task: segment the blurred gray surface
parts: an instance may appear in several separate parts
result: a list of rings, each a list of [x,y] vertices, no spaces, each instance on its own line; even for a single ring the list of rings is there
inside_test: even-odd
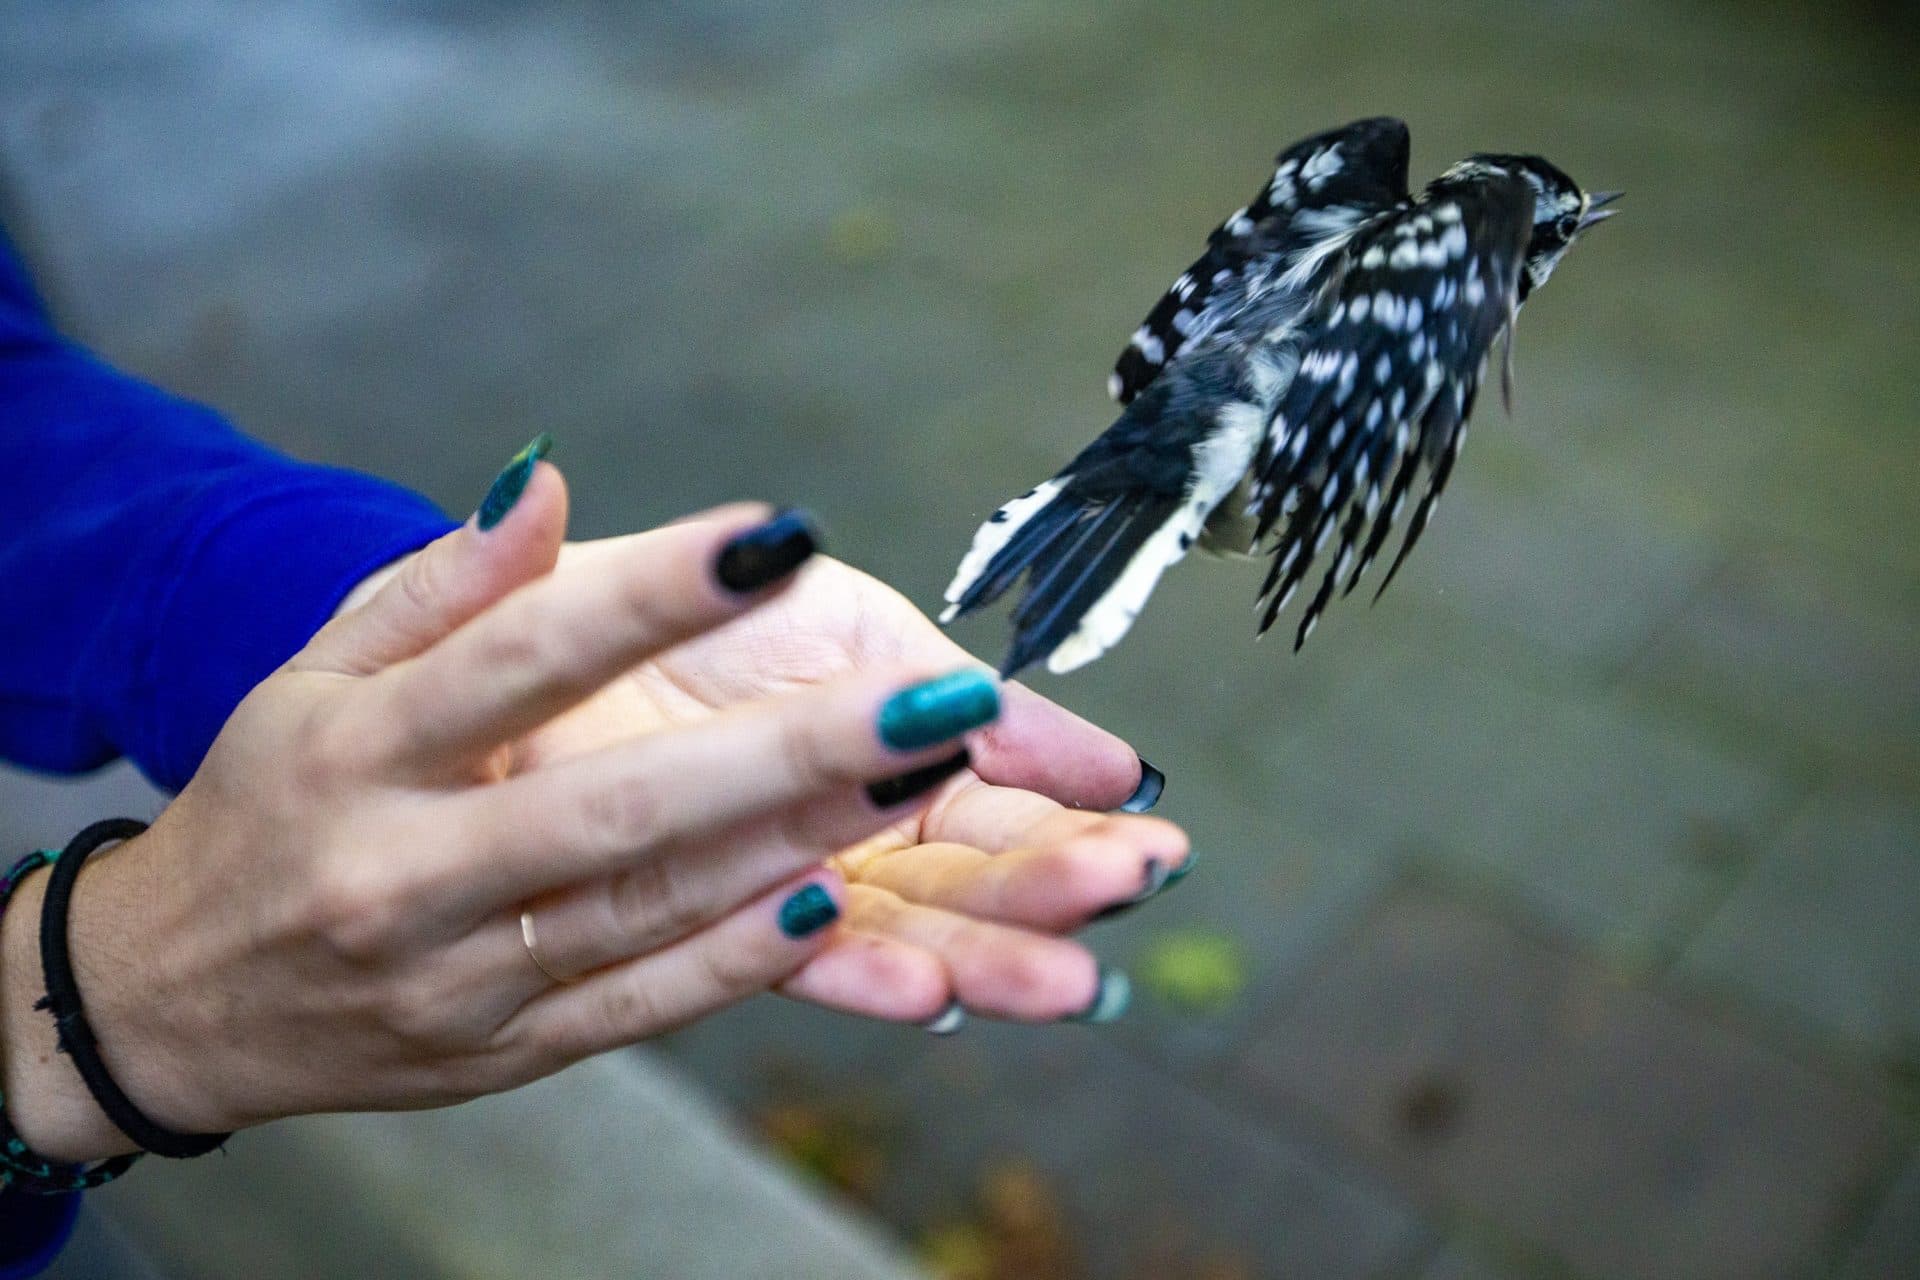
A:
[[[1302,655],[1249,641],[1253,570],[1194,559],[1171,576],[1125,645],[1091,670],[1040,686],[1133,739],[1170,776],[1164,811],[1192,829],[1205,861],[1172,896],[1093,935],[1103,954],[1148,976],[1168,930],[1216,930],[1240,942],[1247,981],[1220,1009],[1196,1014],[1145,981],[1128,1024],[1099,1032],[1009,1031],[944,1042],[761,1001],[674,1038],[669,1051],[745,1111],[856,1100],[884,1119],[874,1204],[912,1237],[971,1214],[979,1180],[1014,1158],[1046,1171],[1086,1274],[1357,1275],[1685,1274],[1671,1258],[1619,1261],[1659,1235],[1658,1216],[1722,1185],[1703,1220],[1806,1275],[1920,1253],[1899,1164],[1915,1137],[1915,799],[1920,790],[1920,459],[1911,335],[1920,331],[1920,158],[1911,25],[1874,6],[1547,3],[1158,6],[1020,1],[951,5],[309,3],[0,4],[0,148],[50,292],[83,337],[300,454],[393,475],[465,511],[501,461],[539,428],[556,431],[583,536],[628,529],[735,495],[808,503],[826,516],[836,550],[931,604],[977,520],[1065,459],[1105,423],[1104,370],[1148,306],[1289,139],[1363,113],[1409,117],[1420,178],[1471,149],[1538,149],[1593,187],[1626,187],[1623,214],[1577,250],[1520,325],[1515,413],[1487,404],[1436,527],[1383,601],[1334,608]],[[1508,1064],[1586,1062],[1551,1098],[1492,1082],[1450,1101],[1483,1175],[1433,1176],[1381,1147],[1378,1115],[1340,1100],[1339,1053],[1393,1098],[1430,1080],[1420,1037],[1455,1034],[1522,977],[1491,965],[1515,927],[1546,940],[1569,1001],[1650,1031],[1567,1040],[1560,1000],[1519,1002]],[[1397,910],[1442,912],[1448,927],[1423,932],[1433,994],[1390,1027],[1340,1002]],[[1690,1171],[1724,1169],[1737,1140],[1800,1155],[1745,1184],[1687,1183]],[[1558,1215],[1509,1204],[1502,1179],[1580,1200]],[[1810,1129],[1774,1099],[1787,1076],[1832,1119]],[[1620,1109],[1607,1140],[1539,1124]],[[1003,635],[991,618],[961,632],[991,654]]]
[[[870,1229],[825,1208],[813,1192],[740,1142],[727,1123],[670,1067],[649,1053],[599,1058],[516,1092],[433,1113],[302,1118],[237,1137],[225,1155],[163,1170],[149,1168],[93,1195],[90,1210],[109,1218],[169,1275],[324,1280],[347,1275],[398,1280],[616,1276],[661,1280],[735,1280],[746,1275],[812,1280],[908,1280],[917,1273]]]

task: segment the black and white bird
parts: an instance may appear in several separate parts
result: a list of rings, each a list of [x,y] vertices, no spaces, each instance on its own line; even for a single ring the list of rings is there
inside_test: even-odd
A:
[[[1518,311],[1584,231],[1606,218],[1617,192],[1590,193],[1538,156],[1477,154],[1453,166],[1416,197],[1408,192],[1409,133],[1402,121],[1376,117],[1311,137],[1280,153],[1271,181],[1211,234],[1205,251],[1158,302],[1117,360],[1109,391],[1125,408],[1115,423],[1052,478],[1003,506],[979,529],[947,592],[943,624],[992,602],[1025,578],[1004,674],[1043,660],[1057,674],[1093,661],[1123,638],[1163,573],[1197,542],[1219,552],[1272,557],[1258,603],[1259,632],[1269,629],[1321,552],[1333,558],[1299,621],[1295,648],[1305,641],[1343,578],[1349,592],[1374,561],[1420,480],[1425,481],[1381,591],[1423,533],[1454,465],[1494,345],[1504,341],[1503,391],[1510,395],[1512,329]]]

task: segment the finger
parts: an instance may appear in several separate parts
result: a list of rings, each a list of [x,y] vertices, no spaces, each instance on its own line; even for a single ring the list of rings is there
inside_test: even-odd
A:
[[[783,995],[846,1013],[893,1022],[927,1023],[941,1016],[952,1003],[951,986],[944,963],[928,950],[879,934],[864,932],[843,922],[823,948],[776,988]]]
[[[887,891],[856,883],[847,889],[846,918],[848,927],[929,951],[943,962],[950,977],[954,997],[971,1013],[1022,1021],[1045,1022],[1071,1018],[1091,1008],[1102,991],[1103,974],[1088,950],[1070,941],[906,902]]]
[[[1014,681],[1006,685],[1005,712],[992,731],[982,736],[976,751],[975,771],[985,782],[1036,792],[1070,807],[1097,810],[1115,809],[1128,800],[1142,781],[1143,766],[1137,753],[1121,739]]]
[[[1186,857],[1190,842],[1184,830],[1167,820],[1144,815],[1093,813],[1068,808],[1029,790],[978,784],[948,789],[922,819],[919,834],[922,841],[957,842],[995,853],[1056,842],[1093,830],[1135,847],[1142,854],[1174,866]]]
[[[831,872],[817,870],[757,899],[682,942],[596,972],[576,983],[555,987],[522,1008],[503,1029],[504,1038],[530,1048],[541,1072],[670,1030],[785,980],[829,943],[844,905],[845,885]]]
[[[843,793],[830,802],[815,802],[735,826],[716,838],[724,843],[724,855],[716,856],[714,840],[696,838],[667,844],[612,875],[554,890],[526,908],[537,920],[543,964],[554,975],[576,974],[656,949],[705,927],[710,921],[792,875],[821,863],[831,852],[895,819],[893,810],[882,812]],[[950,767],[964,767],[964,750]]]
[[[1094,815],[1069,815],[1086,819],[1088,827],[1064,839],[993,855],[960,843],[926,844],[870,860],[851,873],[858,884],[886,890],[907,901],[985,920],[1060,933],[1077,929],[1107,912],[1146,900],[1184,872],[1187,857],[1180,841],[1164,851],[1147,848],[1128,831],[1111,829],[1109,819]]]
[[[790,858],[803,865],[900,819],[899,809],[876,806],[868,787],[952,755],[955,741],[998,715],[998,681],[980,667],[935,676],[909,669],[848,675],[826,685],[747,706],[525,774],[462,798],[487,851],[484,861],[446,878],[461,882],[482,911],[639,866],[648,859],[699,846],[752,819],[777,819]],[[703,895],[719,884],[710,853],[685,879]],[[702,904],[710,912],[732,905],[722,899]]]
[[[364,603],[345,610],[315,636],[293,663],[301,669],[367,675],[419,654],[519,587],[550,572],[558,557],[568,518],[567,488],[558,470],[537,460],[544,449],[543,436],[509,463],[489,496],[508,486],[518,495],[484,531],[475,518],[394,566]]]
[[[717,511],[712,518],[602,543],[568,567],[512,595],[418,657],[386,673],[382,700],[401,740],[394,745],[400,754],[435,766],[477,758],[555,717],[652,655],[732,618],[761,602],[814,552],[818,540],[805,516],[790,512],[769,517],[766,507],[740,506]]]

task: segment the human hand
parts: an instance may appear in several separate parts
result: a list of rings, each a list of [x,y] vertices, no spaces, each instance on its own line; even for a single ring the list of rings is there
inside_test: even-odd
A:
[[[84,867],[68,922],[77,975],[106,1062],[123,1088],[157,1123],[190,1133],[228,1130],[302,1112],[417,1107],[449,1103],[535,1079],[581,1057],[659,1032],[784,979],[829,944],[846,887],[821,861],[897,818],[868,799],[867,786],[940,759],[998,708],[990,679],[945,681],[948,697],[894,698],[955,665],[899,661],[571,755],[545,758],[530,744],[539,729],[651,657],[766,602],[775,586],[742,594],[723,587],[722,552],[767,518],[764,508],[734,508],[604,549],[587,564],[554,571],[566,519],[559,473],[525,461],[526,496],[495,529],[469,523],[414,559],[364,606],[339,617],[238,707],[191,783],[144,834]],[[4,1084],[16,1128],[42,1154],[76,1161],[127,1148],[53,1051],[51,1025],[32,1011],[34,926],[44,876],[23,884],[4,922]],[[621,909],[619,938],[571,936],[566,915],[540,916],[543,941],[584,960],[581,980],[560,986],[537,968],[520,936],[522,905],[645,864],[670,892],[602,902]]]
[[[1002,718],[970,739],[971,766],[882,832],[830,860],[850,882],[845,917],[826,947],[780,986],[783,993],[852,1012],[901,1021],[927,1021],[957,1005],[987,1016],[1044,1021],[1094,1010],[1114,1014],[1115,985],[1085,948],[1062,936],[1184,873],[1189,856],[1184,832],[1162,820],[1106,813],[1136,793],[1144,766],[1124,742],[1016,683],[1004,684]],[[697,723],[731,705],[789,693],[858,670],[904,662],[950,667],[971,659],[901,594],[842,562],[816,555],[779,598],[647,662],[522,740],[524,767],[589,753],[665,726]],[[542,906],[541,920],[561,912],[578,938],[594,920],[618,938],[620,914],[606,904],[673,891],[641,866]],[[561,566],[589,566],[626,539],[565,547]]]

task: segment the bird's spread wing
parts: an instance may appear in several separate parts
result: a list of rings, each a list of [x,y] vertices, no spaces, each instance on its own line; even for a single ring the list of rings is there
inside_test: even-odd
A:
[[[1496,177],[1433,185],[1424,201],[1382,216],[1356,233],[1335,262],[1305,328],[1307,339],[1296,377],[1282,397],[1261,449],[1250,506],[1263,540],[1272,535],[1273,563],[1262,590],[1261,631],[1268,630],[1320,551],[1338,531],[1337,557],[1302,617],[1295,647],[1305,641],[1343,574],[1350,592],[1380,550],[1420,472],[1429,478],[1382,590],[1420,536],[1454,464],[1493,341],[1510,325],[1531,222],[1533,194],[1521,180]]]
[[[1386,209],[1407,197],[1408,131],[1400,120],[1375,117],[1305,139],[1278,155],[1274,175],[1248,205],[1230,217],[1209,236],[1207,248],[1158,301],[1119,357],[1108,383],[1111,394],[1122,405],[1130,402],[1182,351],[1213,330],[1242,303],[1257,283],[1249,274],[1283,259],[1295,241],[1325,232],[1324,221],[1313,216],[1335,208],[1358,220]]]

